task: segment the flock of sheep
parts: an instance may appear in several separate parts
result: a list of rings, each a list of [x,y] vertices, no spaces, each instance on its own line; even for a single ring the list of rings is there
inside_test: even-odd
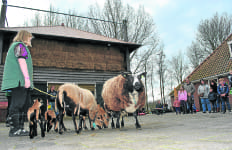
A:
[[[64,125],[63,118],[64,114],[68,111],[72,117],[76,133],[80,132],[82,128],[82,123],[84,128],[86,127],[85,122],[85,117],[88,115],[90,127],[93,131],[96,126],[100,129],[108,127],[109,121],[111,118],[111,127],[115,128],[113,117],[117,118],[116,124],[116,128],[120,128],[119,120],[122,112],[133,113],[135,118],[136,122],[135,124],[136,128],[141,128],[137,118],[137,110],[141,109],[144,107],[146,99],[144,84],[141,80],[141,78],[146,76],[146,72],[142,73],[138,75],[134,75],[130,73],[126,73],[122,72],[121,74],[106,81],[104,84],[102,92],[102,97],[104,101],[104,108],[100,107],[97,103],[93,94],[89,90],[81,88],[77,85],[68,83],[64,84],[59,87],[58,92],[56,99],[56,111],[59,112],[58,116],[55,115],[54,111],[49,110],[44,113],[46,114],[41,114],[42,100],[38,99],[35,100],[33,106],[29,109],[27,114],[30,128],[29,134],[30,138],[37,136],[37,123],[39,123],[41,130],[41,136],[44,137],[45,135],[45,131],[49,132],[54,123],[54,130],[62,134],[66,129]],[[121,127],[125,126],[124,125],[123,116],[121,122]],[[79,116],[79,122],[77,127],[77,121],[76,116]],[[41,116],[45,116],[43,120]]]

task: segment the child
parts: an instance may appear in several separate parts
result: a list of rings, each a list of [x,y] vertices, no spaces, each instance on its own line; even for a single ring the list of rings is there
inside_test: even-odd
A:
[[[210,91],[208,95],[208,98],[210,102],[212,105],[213,113],[215,113],[216,109],[216,103],[217,97],[217,93],[214,92],[212,87],[210,87]]]
[[[181,107],[184,115],[186,112],[186,110],[187,106],[186,108],[187,102],[186,104],[187,100],[187,94],[186,89],[185,91],[183,86],[181,86],[179,91],[178,92],[178,100],[180,101],[181,105]]]
[[[180,100],[179,102],[178,97],[176,97],[173,105],[175,107],[176,111],[176,115],[178,115],[178,111],[180,115],[181,114],[180,107]]]

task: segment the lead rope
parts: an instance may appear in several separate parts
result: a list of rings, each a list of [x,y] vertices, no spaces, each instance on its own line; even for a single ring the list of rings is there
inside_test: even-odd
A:
[[[43,91],[39,89],[34,87],[33,89],[34,89],[40,92],[41,93],[48,95],[52,97],[57,97],[50,94],[48,94],[48,93]]]

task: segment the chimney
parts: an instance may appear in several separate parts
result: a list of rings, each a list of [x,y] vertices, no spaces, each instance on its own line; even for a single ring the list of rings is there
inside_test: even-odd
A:
[[[0,27],[3,28],[5,27],[6,14],[7,8],[7,0],[2,0],[3,4],[1,10],[1,14],[0,23]]]

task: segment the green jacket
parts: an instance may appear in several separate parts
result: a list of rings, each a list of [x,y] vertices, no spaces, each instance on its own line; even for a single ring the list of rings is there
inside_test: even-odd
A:
[[[30,52],[26,45],[24,43],[20,42],[14,42],[10,47],[7,54],[5,63],[4,67],[3,78],[2,83],[1,90],[4,91],[8,89],[15,88],[19,86],[19,81],[21,87],[24,87],[25,83],[24,76],[19,65],[18,59],[15,55],[15,54],[14,50],[17,45],[21,43],[22,44],[25,46],[28,54],[28,58],[26,60],[28,72],[30,79],[30,84],[31,82],[30,88],[34,89],[33,88],[33,66]]]

